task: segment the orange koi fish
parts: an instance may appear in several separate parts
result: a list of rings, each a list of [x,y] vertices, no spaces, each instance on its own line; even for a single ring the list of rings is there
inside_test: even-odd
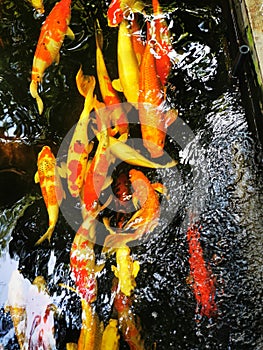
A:
[[[38,169],[35,175],[35,183],[39,182],[42,194],[47,210],[49,218],[49,225],[48,229],[44,235],[36,242],[36,245],[40,244],[46,239],[50,240],[56,224],[58,219],[59,209],[60,204],[64,196],[60,179],[57,173],[56,164],[56,160],[49,146],[44,146],[38,156]]]
[[[138,66],[140,66],[145,49],[146,40],[143,40],[142,32],[139,26],[136,18],[136,14],[135,13],[134,18],[131,23],[132,41],[133,48],[137,58],[138,64]]]
[[[110,4],[107,12],[108,24],[111,27],[115,27],[119,25],[123,20],[124,19],[128,17],[131,13],[142,12],[145,6],[142,1],[138,0],[113,0]]]
[[[164,90],[160,79],[156,71],[156,61],[154,56],[151,51],[152,45],[149,39],[148,40],[142,60],[140,68],[140,82],[139,105],[139,120],[140,118],[142,136],[144,145],[151,155],[151,157],[156,158],[162,156],[166,135],[167,127],[177,119],[178,111],[171,111],[164,113],[163,109],[164,101]]]
[[[137,103],[139,96],[139,71],[137,58],[132,44],[132,37],[130,28],[127,21],[123,20],[119,25],[118,38],[117,51],[118,67],[119,79],[113,80],[112,84],[114,89],[122,92],[129,103]]]
[[[131,309],[132,304],[131,297],[126,296],[125,294],[120,291],[118,291],[115,297],[114,302],[114,307],[118,314],[118,318],[120,326],[121,331],[124,339],[132,350],[145,350],[144,342],[141,336],[141,329],[138,317],[136,318]],[[116,285],[114,288],[116,289]]]
[[[200,314],[209,317],[215,316],[217,312],[217,307],[215,301],[215,294],[216,290],[213,278],[211,272],[207,267],[203,255],[203,251],[200,242],[200,234],[199,229],[195,224],[188,229],[187,234],[187,239],[189,247],[189,255],[190,275],[192,282],[192,286],[193,290],[197,303],[197,313],[200,309]]]
[[[151,35],[155,38],[156,42],[154,46],[156,63],[156,69],[157,73],[160,78],[162,85],[165,86],[171,69],[172,63],[171,54],[174,50],[171,44],[171,38],[167,24],[163,16],[158,0],[152,0],[152,2],[154,17],[153,23],[154,27],[154,31],[155,33]]]
[[[110,319],[108,324],[105,329],[103,333],[101,346],[100,350],[118,350],[119,348],[119,342],[120,336],[118,333],[118,321],[115,319]]]
[[[148,232],[152,232],[158,224],[160,213],[160,205],[158,196],[155,191],[163,192],[164,188],[162,184],[151,184],[147,177],[140,171],[132,169],[129,173],[132,186],[134,190],[132,197],[134,203],[137,203],[139,201],[141,207],[132,217],[124,227],[124,230],[131,229],[137,230],[133,233],[125,233],[111,234],[106,237],[104,245],[108,247],[116,248],[123,247],[129,242],[135,240],[140,239],[144,234]]]
[[[107,70],[102,51],[103,37],[101,29],[98,27],[96,34],[96,64],[98,80],[102,97],[105,104],[108,107],[112,106],[111,111],[111,116],[112,122],[115,127],[115,133],[119,132],[121,134],[128,132],[128,122],[125,111],[123,110],[121,106],[113,106],[117,104],[119,105],[122,102],[118,95],[116,90],[112,87],[112,83]]]
[[[33,60],[32,73],[30,87],[30,92],[33,98],[35,98],[37,103],[39,114],[42,114],[43,110],[43,103],[38,93],[38,84],[41,83],[45,70],[54,62],[59,63],[59,52],[63,42],[65,35],[67,35],[73,39],[74,35],[68,25],[69,25],[71,14],[71,0],[60,0],[53,8],[43,24]]]
[[[79,194],[83,184],[88,158],[88,156],[92,148],[92,144],[89,143],[87,130],[90,120],[89,115],[93,108],[95,103],[95,98],[93,95],[96,82],[95,77],[91,76],[84,76],[81,67],[77,74],[76,79],[78,88],[81,94],[85,94],[85,100],[84,107],[77,124],[72,138],[69,146],[67,158],[67,179],[68,187],[69,191],[73,197],[77,197]]]

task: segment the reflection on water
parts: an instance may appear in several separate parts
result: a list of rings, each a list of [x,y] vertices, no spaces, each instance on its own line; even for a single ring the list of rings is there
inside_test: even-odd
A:
[[[230,80],[227,68],[228,53],[224,51],[224,35],[227,25],[219,5],[208,1],[196,4],[191,1],[168,2],[163,0],[162,4],[172,29],[174,46],[178,54],[178,62],[173,69],[169,81],[167,92],[169,102],[180,110],[180,115],[197,137],[186,144],[184,150],[167,141],[166,148],[180,156],[179,177],[175,184],[173,171],[166,172],[166,185],[170,190],[170,196],[165,209],[169,213],[169,201],[178,204],[172,223],[162,231],[157,229],[147,243],[132,249],[134,260],[140,261],[140,271],[136,280],[135,300],[133,306],[136,314],[140,317],[146,348],[150,350],[155,342],[158,349],[260,349],[261,288],[260,273],[261,266],[262,176],[259,166],[259,150],[248,128],[238,86]],[[104,46],[112,78],[117,76],[114,47],[117,31],[106,27],[105,12],[108,4],[103,1],[92,1],[87,5],[82,0],[75,1],[72,10],[72,28],[76,36],[76,41],[66,41],[63,47],[59,66],[51,66],[45,75],[42,94],[46,108],[42,117],[38,117],[35,103],[28,91],[33,54],[43,17],[36,17],[27,1],[18,3],[2,0],[0,19],[1,56],[0,63],[0,134],[2,138],[13,137],[32,146],[47,141],[58,147],[63,137],[78,118],[82,109],[82,101],[75,88],[75,75],[81,63],[88,74],[95,74],[95,50],[93,18],[98,15],[105,34]],[[43,201],[36,195],[26,197],[1,209],[0,230],[1,258],[1,283],[0,343],[5,344],[7,349],[18,349],[9,314],[3,312],[7,285],[13,269],[18,268],[31,284],[36,276],[42,275],[46,280],[49,292],[57,308],[55,315],[56,339],[57,348],[64,349],[67,342],[77,342],[81,325],[81,310],[80,301],[75,292],[61,285],[73,286],[69,266],[69,254],[74,233],[61,214],[50,245],[33,246],[37,239],[45,232],[47,221]],[[196,302],[189,284],[188,248],[186,238],[186,230],[191,214],[201,224],[201,242],[205,260],[210,266],[216,280],[216,301],[219,315],[215,319],[197,318],[195,314]],[[100,274],[98,280],[98,298],[96,302],[97,311],[101,319],[106,322],[110,318],[112,303],[110,292],[112,277],[111,266],[114,262],[113,256]],[[148,173],[154,178],[162,175],[162,170]],[[50,11],[55,1],[46,4],[46,14]],[[32,177],[32,193],[38,192],[38,188],[34,186]],[[120,349],[127,349],[127,344],[122,340]],[[177,133],[176,124],[170,128],[172,133]],[[100,258],[99,247],[95,254]]]

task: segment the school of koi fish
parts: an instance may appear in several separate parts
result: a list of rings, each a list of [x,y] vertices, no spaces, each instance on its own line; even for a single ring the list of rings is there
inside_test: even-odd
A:
[[[163,165],[151,160],[163,156],[167,129],[177,119],[178,111],[169,108],[166,98],[166,86],[175,56],[167,23],[157,0],[152,0],[152,16],[145,15],[143,2],[136,0],[113,0],[108,9],[108,26],[118,27],[117,62],[119,79],[111,81],[103,55],[103,34],[99,23],[95,20],[96,61],[97,77],[84,75],[81,66],[76,77],[76,84],[79,92],[84,98],[84,107],[75,128],[68,150],[66,163],[58,165],[55,157],[49,146],[44,146],[38,156],[35,182],[39,183],[49,218],[48,230],[36,242],[37,246],[46,240],[50,241],[57,222],[61,203],[68,196],[79,198],[81,205],[82,223],[75,235],[70,251],[70,266],[75,285],[74,291],[80,296],[82,308],[82,326],[78,343],[67,343],[67,349],[93,350],[119,349],[120,334],[132,350],[145,349],[138,317],[132,312],[133,293],[140,268],[139,262],[133,260],[129,243],[141,239],[157,227],[160,215],[160,200],[158,192],[166,196],[166,188],[160,183],[151,183],[142,170],[132,168],[129,172],[129,178],[124,172],[119,175],[115,191],[118,202],[116,209],[116,231],[111,226],[109,218],[103,217],[103,224],[109,233],[105,239],[102,252],[107,258],[115,253],[116,265],[111,266],[115,277],[112,282],[112,288],[114,315],[105,326],[100,320],[94,306],[97,295],[97,275],[105,265],[96,265],[94,247],[96,243],[96,228],[98,216],[111,202],[111,197],[101,206],[100,193],[112,183],[108,173],[110,165],[118,159],[135,167],[160,168],[177,166],[176,160]],[[69,27],[71,14],[71,0],[61,0],[54,7],[47,17],[42,27],[33,61],[30,93],[36,101],[39,114],[42,114],[45,107],[39,93],[39,87],[45,72],[52,63],[59,64],[59,52],[66,34],[74,41],[74,34]],[[45,281],[39,276],[38,293],[46,299],[44,309],[35,312],[35,317],[31,322],[26,311],[19,304],[18,300],[14,300],[7,308],[12,317],[17,338],[21,349],[56,349],[54,334],[54,322],[52,318],[55,311],[45,286]],[[190,283],[197,303],[196,313],[209,318],[216,316],[217,306],[215,301],[216,287],[211,269],[205,261],[200,241],[200,228],[192,223],[185,235],[189,246]],[[150,155],[148,159],[126,143],[129,136],[129,111],[124,106],[129,106],[138,110],[143,145]],[[44,14],[43,2],[31,1],[33,5],[39,13]],[[133,205],[133,215],[127,219],[125,215],[125,207]],[[93,93],[97,82],[101,93],[102,101]],[[146,22],[146,35],[141,31],[139,18]],[[97,142],[90,139],[88,130],[93,130]],[[123,104],[119,92],[123,94],[127,104]],[[62,181],[67,182],[67,187],[64,191]]]

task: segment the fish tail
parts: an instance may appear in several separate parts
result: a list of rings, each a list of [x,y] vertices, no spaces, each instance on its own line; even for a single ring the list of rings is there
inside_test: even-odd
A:
[[[43,111],[44,105],[43,107],[43,102],[39,95],[37,90],[38,86],[38,85],[37,81],[33,80],[32,80],[30,84],[30,92],[32,97],[36,99],[37,104],[39,113],[41,115]]]
[[[53,225],[49,226],[49,227],[45,234],[41,236],[39,240],[34,244],[36,245],[40,245],[44,240],[48,239],[49,243],[50,241],[52,236],[53,230],[54,232],[55,225]]]

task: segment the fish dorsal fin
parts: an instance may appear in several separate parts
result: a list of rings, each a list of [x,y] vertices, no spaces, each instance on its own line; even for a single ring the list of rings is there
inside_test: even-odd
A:
[[[40,179],[39,181],[39,175],[38,170],[35,174],[34,179],[35,183],[39,183]]]
[[[72,40],[74,40],[75,39],[75,35],[73,31],[72,31],[70,27],[68,27],[66,33],[67,36]]]
[[[123,92],[123,88],[121,84],[120,79],[114,79],[112,82],[112,86],[116,91]]]

